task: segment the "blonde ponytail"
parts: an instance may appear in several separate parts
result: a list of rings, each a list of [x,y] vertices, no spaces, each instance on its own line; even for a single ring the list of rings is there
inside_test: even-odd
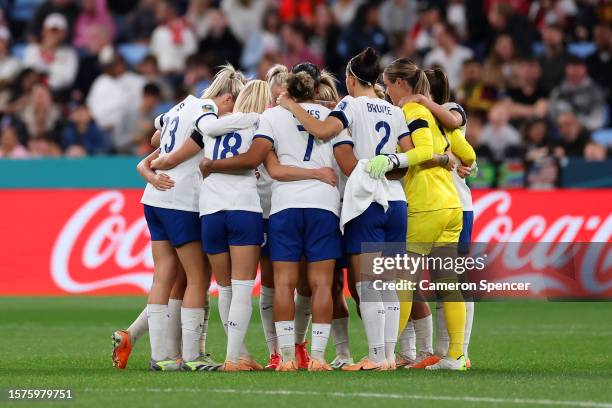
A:
[[[220,71],[216,74],[213,81],[207,89],[203,93],[202,97],[208,99],[215,98],[229,93],[235,101],[239,94],[242,89],[243,89],[246,82],[246,78],[242,72],[236,70],[232,65],[229,63],[220,67]]]
[[[271,94],[270,87],[267,82],[260,80],[253,80],[248,82],[237,97],[234,107],[233,112],[242,112],[246,113],[253,112],[262,113],[271,103]]]

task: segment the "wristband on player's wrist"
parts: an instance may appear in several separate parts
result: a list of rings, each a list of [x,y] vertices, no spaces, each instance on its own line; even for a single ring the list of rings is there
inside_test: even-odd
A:
[[[401,168],[405,168],[408,167],[408,161],[407,156],[404,152],[399,154],[392,154],[388,155],[388,156],[390,160],[393,165],[393,169]]]
[[[444,154],[440,156],[441,166],[445,166],[449,164],[450,158],[447,154]]]

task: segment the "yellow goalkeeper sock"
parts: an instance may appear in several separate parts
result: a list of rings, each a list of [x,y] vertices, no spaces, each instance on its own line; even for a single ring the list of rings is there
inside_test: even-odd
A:
[[[412,291],[404,290],[398,290],[397,293],[400,304],[400,311],[398,333],[398,338],[403,332],[409,321],[412,307],[412,302],[413,296]]]
[[[462,301],[448,301],[443,303],[443,307],[446,324],[449,337],[449,342],[448,355],[450,358],[457,359],[463,354],[463,344],[465,333],[466,311],[465,303]]]

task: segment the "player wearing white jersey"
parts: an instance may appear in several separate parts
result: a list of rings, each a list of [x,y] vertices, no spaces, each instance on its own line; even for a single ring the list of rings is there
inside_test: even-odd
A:
[[[340,256],[341,246],[338,226],[339,194],[336,188],[318,180],[306,180],[285,182],[276,180],[273,184],[270,223],[270,252],[274,267],[274,312],[279,346],[283,361],[276,371],[293,371],[297,369],[294,359],[295,352],[294,335],[294,302],[293,295],[298,281],[300,260],[303,255],[308,263],[308,278],[313,294],[313,313],[311,357],[309,365],[311,371],[331,370],[324,359],[324,353],[330,330],[330,323],[332,315],[331,284],[335,259]],[[332,144],[328,142],[322,144],[302,130],[301,124],[286,110],[276,106],[262,114],[252,146],[247,153],[225,160],[207,161],[202,168],[203,173],[236,170],[242,168],[254,168],[264,160],[273,147],[281,164],[308,168],[331,167],[333,162]],[[311,64],[301,64],[295,67],[288,80],[288,92],[297,99],[316,117],[323,118],[328,115],[329,109],[309,102],[314,98],[315,85],[319,80],[319,69]]]
[[[200,222],[198,211],[204,199],[200,191],[201,177],[198,171],[198,163],[204,154],[197,142],[198,138],[194,138],[194,128],[200,126],[207,122],[216,120],[219,114],[223,115],[232,110],[238,94],[244,85],[244,76],[228,64],[219,71],[210,87],[204,93],[204,100],[195,99],[193,106],[197,105],[198,109],[191,110],[192,103],[179,104],[169,112],[175,114],[161,117],[159,121],[164,128],[162,135],[159,157],[151,162],[151,169],[164,170],[178,179],[182,179],[191,181],[190,188],[183,188],[174,193],[172,199],[184,206],[189,205],[190,213],[198,220],[197,226],[198,242],[201,237]],[[190,259],[181,260],[187,272],[188,284],[181,312],[183,343],[183,356],[182,369],[188,371],[210,370],[211,366],[205,357],[201,355],[197,340],[201,337],[204,320],[203,305],[206,288],[201,284],[189,285],[190,274],[187,268],[193,268],[194,279],[202,273],[204,262],[203,254],[199,241]],[[201,301],[201,307],[186,300],[192,297]],[[178,135],[179,128],[185,132]],[[179,230],[185,227],[178,225]],[[178,114],[184,110],[186,114]],[[159,201],[164,202],[162,197]]]
[[[344,239],[346,252],[350,257],[351,271],[360,300],[360,309],[368,339],[369,355],[357,364],[343,367],[343,370],[384,370],[395,367],[394,352],[399,322],[399,303],[395,292],[387,291],[383,293],[371,289],[373,277],[361,266],[371,264],[373,257],[380,256],[384,243],[399,243],[393,252],[402,251],[406,236],[407,220],[407,206],[400,180],[390,180],[389,207],[387,211],[379,204],[371,201],[365,211],[346,224]],[[350,129],[351,137],[340,141],[337,150],[348,148],[357,159],[369,159],[379,154],[394,154],[399,144],[403,151],[411,148],[409,133],[401,110],[387,102],[378,98],[374,86],[380,74],[378,56],[373,49],[368,48],[350,60],[346,72],[348,94],[322,123],[313,119],[297,104],[287,98],[281,98],[281,104],[291,111],[311,134],[319,139],[326,140],[338,134],[344,129]],[[351,173],[356,163],[354,158],[344,163],[339,162],[341,167],[348,167],[347,176]],[[362,243],[380,244],[376,247],[362,248]],[[386,247],[385,254],[390,251]]]

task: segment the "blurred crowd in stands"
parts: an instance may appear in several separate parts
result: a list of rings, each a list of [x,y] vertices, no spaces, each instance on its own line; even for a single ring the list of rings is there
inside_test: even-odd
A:
[[[467,138],[477,149],[480,171],[473,183],[485,186],[503,185],[556,186],[564,163],[573,158],[596,162],[608,159],[612,142],[610,110],[612,99],[612,0],[378,0],[0,0],[0,158],[126,154],[139,156],[150,151],[153,118],[190,93],[198,96],[210,82],[218,66],[228,61],[254,78],[263,78],[268,68],[277,62],[291,66],[307,59],[337,74],[342,89],[347,59],[370,45],[379,51],[385,64],[399,57],[408,57],[424,67],[440,66],[447,72],[455,100],[464,106],[468,114]]]

